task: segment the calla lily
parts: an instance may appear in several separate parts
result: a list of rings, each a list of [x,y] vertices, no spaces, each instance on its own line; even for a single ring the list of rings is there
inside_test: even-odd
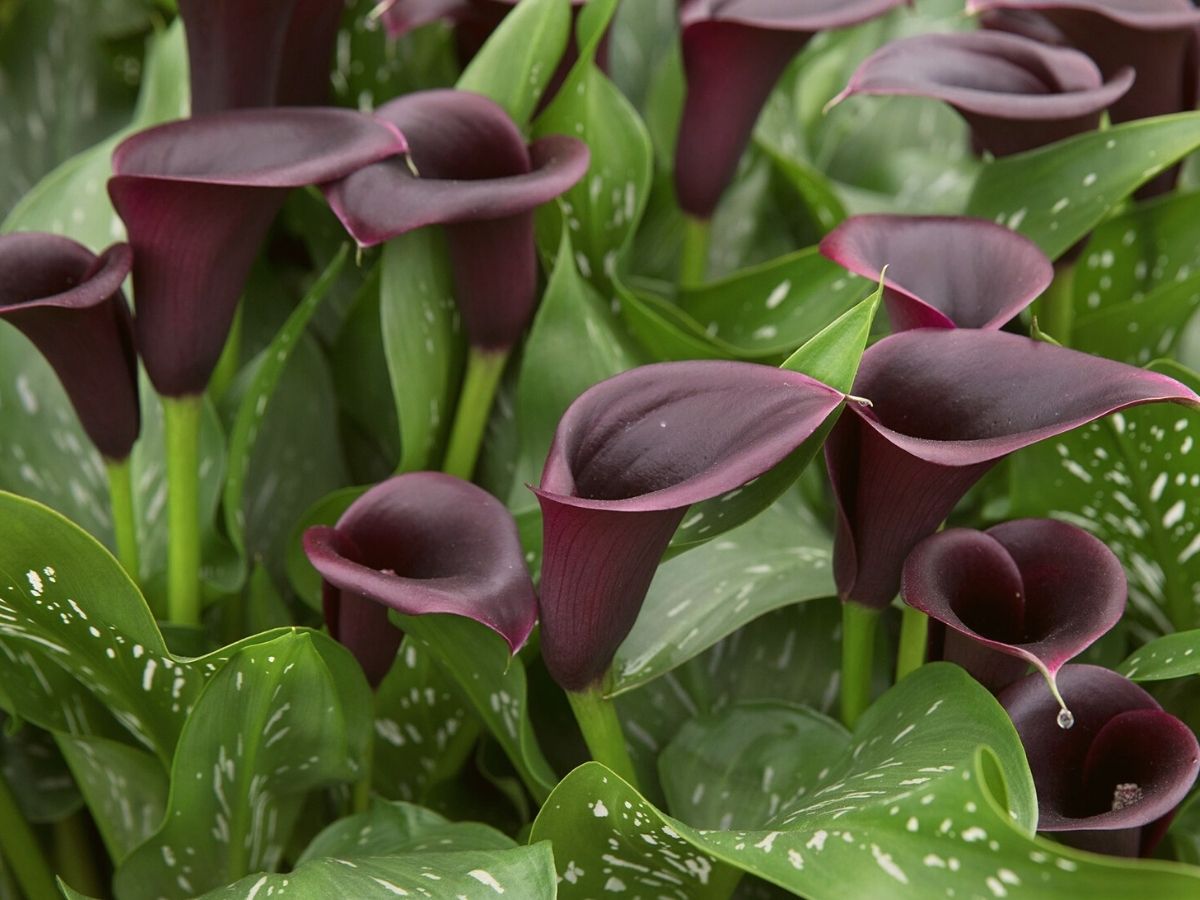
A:
[[[1187,0],[968,0],[968,12],[1009,11],[1039,14],[1072,46],[1092,57],[1106,78],[1114,78],[1125,66],[1132,66],[1137,76],[1131,89],[1111,106],[1110,115],[1115,123],[1195,109],[1200,85],[1200,11]],[[1173,169],[1158,176],[1138,193],[1146,197],[1173,188],[1179,170]]]
[[[1024,519],[1005,523],[983,531],[955,527],[928,537],[916,546],[904,564],[901,586],[903,600],[943,626],[931,630],[931,656],[958,663],[995,693],[1023,676],[1031,664],[1040,672],[1065,711],[1067,707],[1057,689],[1055,678],[1062,666],[1107,632],[1122,618],[1128,588],[1122,564],[1102,541],[1075,526],[1050,519]]]
[[[1000,156],[1030,150],[1098,127],[1101,113],[1129,90],[1134,81],[1134,70],[1124,66],[1105,83],[1095,63],[1080,51],[1046,45],[1018,35],[983,31],[974,33],[926,34],[890,42],[861,64],[838,99],[856,94],[930,97],[948,103],[970,124],[975,148]]]
[[[961,217],[918,217],[887,215],[862,215],[846,219],[820,242],[820,253],[856,274],[876,281],[884,270],[884,302],[894,331],[926,327],[1000,328],[1028,305],[1049,286],[1054,276],[1053,265],[1034,242],[1000,225],[984,220]]]
[[[874,18],[902,4],[905,0],[687,0],[680,9],[682,46],[686,83],[686,97],[675,156],[675,181],[680,204],[686,213],[700,220],[709,220],[732,177],[764,103],[789,62],[818,31],[847,27]]]
[[[1200,397],[1172,378],[998,330],[918,329],[884,338],[865,352],[852,392],[871,401],[871,408],[854,403],[834,428],[824,448],[838,509],[834,557],[835,576],[841,598],[876,610],[885,607],[898,592],[903,561],[918,542],[934,532],[963,495],[1000,457],[1137,403],[1172,400],[1200,407]]]
[[[1059,685],[1071,701],[1075,721],[1072,729],[1058,727],[1053,703],[1035,674],[1009,687],[999,698],[1011,717],[1024,746],[1034,780],[1039,806],[1038,831],[1054,833],[1065,843],[1093,851],[1125,856],[1149,855],[1165,833],[1179,803],[1184,799],[1200,771],[1200,745],[1187,725],[1164,711],[1148,693],[1123,677],[1102,667],[1068,664],[1059,673]]]
[[[225,341],[245,279],[270,224],[289,189],[340,178],[357,168],[406,151],[404,139],[392,125],[350,110],[315,108],[239,110],[172,122],[137,133],[120,144],[112,157],[115,174],[108,184],[110,197],[126,226],[134,254],[133,277],[138,348],[155,388],[169,397],[203,392]]]
[[[329,72],[335,38],[345,4],[343,0],[179,0],[179,10],[187,38],[193,115],[237,108],[318,104],[326,101],[329,87]]]
[[[98,257],[85,247],[65,237],[40,233],[14,233],[0,236],[0,317],[21,330],[53,367],[90,439],[108,461],[126,460],[140,431],[136,357],[131,317],[121,286],[131,267],[131,253],[127,244],[115,244]]]
[[[393,662],[402,633],[388,622],[388,609],[410,616],[444,612],[472,619],[500,634],[515,653],[526,641],[536,619],[536,600],[514,520],[502,503],[482,489],[449,475],[418,471],[394,477],[368,490],[346,510],[335,527],[317,526],[307,530],[303,538],[305,553],[322,577],[325,618],[333,636],[356,654],[373,686],[380,682]]]
[[[580,692],[595,686],[607,671],[617,648],[633,626],[660,558],[689,505],[733,490],[770,470],[808,440],[844,400],[841,393],[802,374],[749,363],[697,361],[656,364],[635,369],[595,385],[576,399],[561,419],[536,493],[542,507],[544,536],[540,599],[542,653],[552,676],[567,690]]]
[[[571,137],[549,136],[529,145],[502,107],[484,97],[464,91],[434,90],[406,95],[379,108],[375,115],[401,129],[409,144],[409,160],[394,159],[364,168],[324,189],[334,211],[361,246],[370,246],[409,231],[433,224],[446,224],[458,304],[471,346],[488,349],[507,349],[516,342],[531,317],[536,299],[537,268],[533,232],[533,210],[572,187],[586,172],[590,158],[585,144]]]

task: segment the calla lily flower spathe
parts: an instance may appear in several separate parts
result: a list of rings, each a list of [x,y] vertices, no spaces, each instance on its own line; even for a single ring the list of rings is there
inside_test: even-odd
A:
[[[377,686],[393,662],[403,634],[387,620],[389,609],[410,616],[444,612],[476,620],[501,635],[514,653],[526,641],[536,619],[536,601],[513,517],[497,499],[474,485],[443,473],[417,472],[394,477],[367,491],[347,509],[334,527],[316,526],[304,532],[304,552],[322,577],[325,618],[332,635],[355,654],[372,684]]]

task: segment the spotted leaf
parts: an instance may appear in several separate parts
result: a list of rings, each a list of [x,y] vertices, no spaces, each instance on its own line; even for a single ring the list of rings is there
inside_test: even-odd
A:
[[[1156,681],[1183,677],[1200,673],[1200,628],[1167,635],[1149,642],[1132,654],[1116,669],[1119,673],[1134,681]]]

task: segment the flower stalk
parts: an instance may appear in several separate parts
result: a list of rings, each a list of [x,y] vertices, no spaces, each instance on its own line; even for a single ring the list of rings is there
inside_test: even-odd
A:
[[[200,563],[199,504],[199,431],[202,402],[201,395],[187,395],[179,397],[163,397],[163,404],[168,486],[168,621],[181,625],[199,625],[201,608],[199,572]]]
[[[470,346],[463,385],[449,439],[443,469],[448,474],[467,480],[472,477],[480,451],[490,412],[509,354],[508,350]]]
[[[121,460],[104,459],[107,476],[114,535],[118,559],[130,578],[137,583],[140,571],[140,560],[133,495],[130,460],[127,456]]]
[[[897,683],[925,663],[929,627],[929,617],[922,612],[906,605],[903,610],[896,668],[896,679]]]
[[[613,701],[604,695],[601,685],[579,691],[566,691],[568,699],[589,751],[594,760],[603,764],[637,790],[638,786],[634,767],[626,745],[622,728]]]
[[[22,814],[15,797],[4,777],[0,774],[0,850],[25,896],[32,898],[51,898],[59,895],[53,875],[35,835]]]
[[[694,285],[703,283],[707,273],[712,224],[711,220],[684,213],[682,249],[680,263],[679,280],[682,285]]]
[[[841,703],[841,717],[844,724],[852,730],[861,715],[870,706],[876,633],[880,611],[854,602],[843,602],[842,607],[843,618],[842,637]]]

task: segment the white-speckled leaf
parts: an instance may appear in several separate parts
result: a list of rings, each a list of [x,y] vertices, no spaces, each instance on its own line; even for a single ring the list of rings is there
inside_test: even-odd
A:
[[[165,818],[156,833],[120,864],[115,879],[116,893],[125,898],[189,898],[260,870],[273,869],[279,862],[307,790],[353,779],[359,776],[369,738],[370,696],[364,677],[349,652],[319,632],[289,631],[271,640],[238,650],[206,685],[182,731],[171,769],[171,790]]]
[[[1147,643],[1134,653],[1115,670],[1134,681],[1155,681],[1179,678],[1200,673],[1200,628],[1167,635]]]
[[[1166,403],[1130,409],[1015,454],[1011,459],[1013,515],[1057,517],[1087,529],[1105,541],[1123,563],[1129,579],[1129,598],[1139,616],[1160,632],[1193,627],[1200,621],[1200,470],[1200,412]],[[1152,367],[1195,387],[1200,387],[1198,376],[1173,363],[1159,363]]]
[[[626,692],[671,670],[762,614],[785,605],[836,594],[831,568],[832,540],[827,532],[794,496],[787,495],[749,522],[696,549],[663,563],[656,573],[634,628],[619,649],[612,669],[614,693]],[[683,525],[696,525],[688,519],[703,513],[690,513]]]
[[[519,846],[513,839],[489,826],[474,822],[454,822],[426,808],[408,803],[376,800],[368,811],[341,819],[326,828],[312,840],[298,861],[299,865],[324,857],[370,857],[417,853],[430,854],[479,850],[506,850]]]
[[[932,664],[907,677],[866,712],[841,758],[813,783],[778,785],[780,811],[759,825],[733,831],[699,831],[659,811],[601,765],[591,762],[569,775],[554,792],[535,823],[532,838],[554,840],[563,900],[608,896],[686,899],[723,896],[734,866],[814,900],[875,897],[903,900],[947,896],[1055,898],[1066,897],[1188,896],[1200,889],[1200,869],[1155,861],[1129,861],[1086,854],[1031,836],[1037,811],[1032,782],[1017,735],[1000,705],[960,669],[948,664]]]
[[[1182,113],[1125,123],[1104,131],[1093,131],[1042,148],[996,160],[984,167],[968,202],[967,214],[1002,223],[1035,241],[1052,258],[1057,258],[1099,223],[1107,213],[1140,186],[1200,146],[1200,113]]]

